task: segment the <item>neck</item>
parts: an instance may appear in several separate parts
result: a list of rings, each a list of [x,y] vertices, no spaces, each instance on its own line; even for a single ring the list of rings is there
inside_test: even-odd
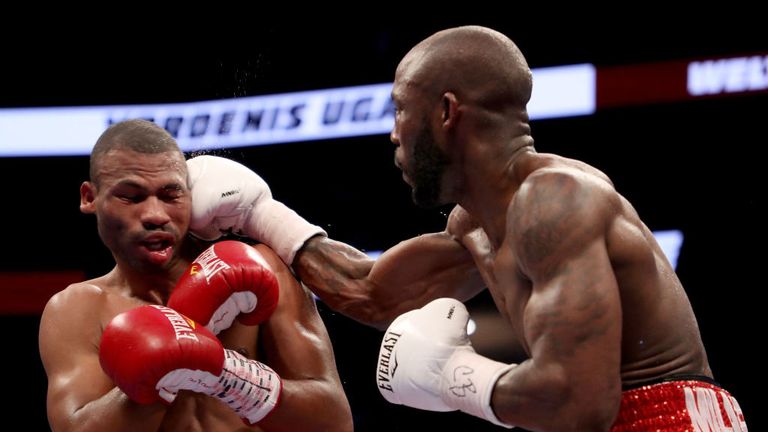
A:
[[[510,203],[527,174],[523,168],[522,161],[535,152],[530,136],[518,136],[505,146],[492,143],[474,146],[472,152],[468,152],[464,160],[462,171],[464,180],[459,200],[457,202],[477,220],[488,236],[494,250],[500,246],[505,236],[507,211]]]
[[[135,270],[125,265],[117,264],[109,276],[115,279],[116,284],[124,289],[127,295],[138,298],[153,304],[166,304],[169,296],[188,264],[188,263],[180,258],[176,257],[171,265],[165,270],[151,273]]]

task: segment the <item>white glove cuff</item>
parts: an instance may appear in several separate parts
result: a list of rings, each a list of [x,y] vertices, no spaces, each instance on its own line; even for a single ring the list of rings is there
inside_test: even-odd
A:
[[[318,226],[311,224],[294,211],[278,201],[272,199],[268,199],[258,203],[249,213],[249,218],[243,226],[243,233],[248,237],[258,240],[272,248],[285,263],[290,266],[296,254],[308,239],[316,235],[328,236],[326,232]]]
[[[441,397],[446,404],[454,408],[489,421],[497,425],[509,428],[515,427],[504,423],[497,418],[491,407],[491,397],[496,383],[500,376],[517,365],[510,365],[495,361],[479,355],[469,346],[455,351],[446,363],[442,372]]]
[[[214,312],[209,321],[205,326],[208,330],[217,335],[222,331],[229,328],[232,324],[237,316],[241,314],[246,314],[254,311],[258,303],[258,298],[253,292],[247,291],[232,293]]]

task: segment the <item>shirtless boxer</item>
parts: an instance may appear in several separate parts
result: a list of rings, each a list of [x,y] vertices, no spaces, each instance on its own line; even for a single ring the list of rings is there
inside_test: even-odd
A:
[[[194,203],[192,229],[214,238],[217,231],[231,231],[261,240],[277,250],[291,251],[283,256],[307,286],[333,308],[361,322],[384,328],[397,317],[384,335],[376,374],[380,392],[388,401],[436,411],[461,410],[501,425],[517,425],[535,431],[628,431],[747,430],[738,402],[714,382],[697,323],[680,281],[652,235],[628,201],[618,193],[606,175],[583,162],[534,151],[526,107],[532,88],[531,72],[520,50],[506,36],[490,29],[472,26],[440,31],[415,46],[398,65],[392,94],[397,113],[391,139],[395,146],[395,160],[418,205],[427,206],[455,203],[445,230],[401,242],[374,261],[349,246],[316,234],[287,245],[285,236],[256,222],[269,217],[291,221],[290,225],[311,233],[311,225],[273,201],[262,179],[233,162],[209,157],[189,160],[195,179],[192,192],[207,195]],[[528,358],[517,365],[504,365],[476,354],[469,344],[465,327],[468,314],[461,303],[488,288],[498,309],[513,329],[509,344],[523,348]],[[244,191],[222,199],[215,188]],[[221,184],[225,172],[238,175]]]
[[[299,284],[283,262],[266,246],[251,247],[238,242],[233,250],[223,250],[220,242],[194,260],[201,249],[187,234],[192,206],[184,157],[172,137],[155,124],[139,120],[132,120],[112,125],[99,139],[91,155],[90,180],[81,185],[81,212],[96,215],[99,234],[115,259],[116,267],[106,275],[68,287],[48,301],[40,326],[40,352],[48,378],[48,418],[53,431],[160,431],[309,430],[326,431],[352,430],[351,412],[338,376],[330,341],[310,295]],[[214,394],[189,382],[220,377],[242,385],[258,376],[270,381],[258,389],[258,402],[229,389]],[[177,310],[145,306],[171,303],[180,312],[202,321],[199,325],[179,320]],[[181,371],[165,377],[166,372],[205,363],[208,373]],[[243,377],[230,374],[240,364],[253,372]],[[237,296],[221,295],[221,289],[241,292]],[[229,319],[219,320],[222,310],[231,312]],[[180,341],[200,342],[187,349]],[[239,312],[244,324],[230,318]],[[189,328],[189,333],[179,333],[180,327]],[[260,326],[247,325],[265,320]]]

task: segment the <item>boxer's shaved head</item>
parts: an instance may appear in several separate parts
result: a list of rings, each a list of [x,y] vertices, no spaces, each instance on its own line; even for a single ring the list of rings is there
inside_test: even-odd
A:
[[[510,107],[524,109],[530,99],[532,91],[532,73],[522,53],[515,43],[502,33],[488,28],[477,26],[464,26],[438,32],[416,45],[403,59],[399,65],[396,73],[402,83],[408,87],[417,89],[425,97],[437,97],[448,91],[454,92],[466,103],[476,104],[490,110],[495,111]]]

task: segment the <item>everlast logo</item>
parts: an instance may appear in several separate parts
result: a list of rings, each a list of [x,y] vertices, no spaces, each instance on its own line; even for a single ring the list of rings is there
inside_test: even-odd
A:
[[[214,247],[213,245],[200,254],[196,260],[195,263],[200,265],[207,282],[210,283],[210,278],[217,273],[222,270],[230,267],[227,263],[222,260],[215,254]]]
[[[390,369],[390,362],[395,346],[401,335],[390,331],[385,335],[380,352],[377,376],[378,380],[378,386],[382,389],[392,392],[391,379],[393,379],[398,366],[396,356],[392,362],[392,366]]]
[[[162,312],[172,326],[177,340],[186,339],[190,339],[195,341],[199,341],[193,330],[194,322],[189,321],[179,313],[170,308],[157,305],[151,305]]]

